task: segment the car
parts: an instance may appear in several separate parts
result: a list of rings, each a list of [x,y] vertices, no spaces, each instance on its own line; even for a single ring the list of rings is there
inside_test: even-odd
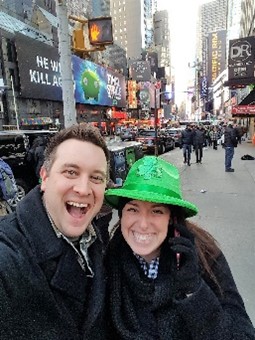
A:
[[[165,130],[167,134],[171,136],[174,140],[175,141],[175,145],[176,147],[180,146],[181,133],[183,129],[175,128],[170,128]]]
[[[38,179],[35,173],[35,170],[27,160],[27,153],[31,146],[35,138],[39,136],[44,136],[49,137],[53,135],[56,131],[46,130],[5,130],[0,132],[0,154],[3,160],[9,164],[13,172],[16,182],[18,190],[18,193],[15,199],[10,201],[9,204],[14,207],[25,195],[29,191],[38,184]]]
[[[144,130],[139,130],[138,135],[137,133],[136,140],[137,142],[141,142],[143,147],[144,152],[155,152],[156,142],[156,134],[155,129],[142,129]],[[171,150],[175,147],[174,140],[171,136],[169,136],[164,132],[158,129],[157,134],[157,141],[158,151],[161,155],[167,151]]]
[[[119,135],[122,141],[134,141],[135,139],[136,132],[133,130],[129,128],[125,129],[123,129],[120,133]]]

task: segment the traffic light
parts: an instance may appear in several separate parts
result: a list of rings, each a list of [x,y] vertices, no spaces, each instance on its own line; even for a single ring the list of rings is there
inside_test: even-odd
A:
[[[89,40],[91,45],[102,45],[113,44],[112,23],[111,17],[101,17],[99,18],[90,19],[88,20]]]
[[[75,50],[80,51],[84,51],[85,49],[84,33],[83,28],[79,28],[81,29],[75,29],[73,30],[72,39],[73,43],[72,45]]]

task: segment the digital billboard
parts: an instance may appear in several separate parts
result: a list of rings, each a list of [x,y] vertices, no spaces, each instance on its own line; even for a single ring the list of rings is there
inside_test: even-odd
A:
[[[58,49],[20,34],[18,34],[16,40],[16,45],[22,97],[58,101],[62,101],[62,93],[61,70]],[[73,76],[75,84],[75,99],[77,103],[106,106],[126,107],[126,92],[125,77],[121,74],[115,72],[87,60],[82,59],[72,54],[72,62]]]
[[[17,34],[15,43],[16,47],[19,71],[21,90],[21,96],[23,97],[39,99],[44,99],[56,101],[62,101],[62,88],[60,63],[58,49],[20,34]]]
[[[77,103],[91,104],[96,105],[108,106],[125,107],[126,105],[126,90],[125,77],[121,74],[115,72],[109,69],[105,68],[90,61],[82,59],[76,56],[72,56],[73,72],[75,84],[75,99]]]

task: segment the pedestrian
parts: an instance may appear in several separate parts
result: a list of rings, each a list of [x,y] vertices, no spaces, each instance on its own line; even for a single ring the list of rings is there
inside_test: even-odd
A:
[[[44,160],[44,152],[48,141],[46,137],[44,136],[39,136],[34,139],[34,140],[31,147],[28,151],[26,159],[32,166],[33,167],[37,178],[39,179],[40,177],[40,170],[43,164]]]
[[[213,149],[216,150],[218,149],[218,140],[219,134],[216,126],[215,126],[210,130],[209,135],[210,133],[210,138],[212,143]]]
[[[232,122],[229,122],[229,123],[224,132],[224,138],[225,158],[225,171],[228,172],[234,172],[234,170],[235,169],[231,168],[232,164],[232,160],[234,155],[234,148],[238,146],[237,145],[238,142],[236,129],[233,128]]]
[[[238,291],[226,259],[213,237],[206,231],[187,218],[197,214],[198,210],[195,205],[183,199],[180,187],[180,180],[177,168],[163,159],[152,156],[146,156],[133,164],[122,187],[107,190],[105,196],[107,202],[118,211],[120,220],[110,241],[106,257],[108,283],[107,290],[107,306],[111,339],[148,340],[161,339],[192,340],[255,340],[254,328],[245,310],[243,301]]]
[[[102,264],[103,245],[99,231],[94,220],[103,203],[108,171],[107,166],[109,159],[108,149],[98,129],[86,124],[72,126],[56,133],[50,140],[46,147],[44,163],[40,172],[42,183],[30,191],[17,205],[16,212],[1,219],[0,228],[0,339],[39,340],[52,340],[105,339],[103,324],[104,292],[105,275]]]
[[[244,133],[244,130],[240,122],[236,127],[236,129],[235,127],[237,135],[238,143],[241,144],[242,137]]]
[[[188,164],[189,167],[191,164],[191,153],[192,149],[194,132],[190,124],[187,124],[185,129],[181,132],[180,143],[180,148],[183,150],[184,164]]]
[[[203,153],[203,147],[205,143],[205,131],[203,127],[204,126],[199,126],[194,130],[193,142],[195,150],[196,158],[196,163],[202,163]]]

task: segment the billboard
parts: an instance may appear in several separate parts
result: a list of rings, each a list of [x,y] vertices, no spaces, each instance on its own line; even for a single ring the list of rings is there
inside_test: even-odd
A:
[[[237,85],[240,80],[244,84],[247,77],[247,84],[251,83],[255,81],[254,69],[255,51],[255,39],[254,35],[249,37],[231,40],[229,42],[228,70],[229,76],[229,80],[235,80]]]
[[[142,58],[144,61],[148,61],[150,65],[151,70],[151,74],[154,75],[155,72],[157,75],[158,69],[158,54],[156,52],[152,52],[144,51],[142,53]]]
[[[138,87],[137,82],[132,80],[128,80],[127,84],[128,90],[128,108],[133,109],[137,109],[137,104],[138,106],[137,99],[137,93]]]
[[[150,81],[151,79],[151,71],[150,64],[148,61],[144,61],[140,60],[141,61],[130,61],[129,64],[129,78],[133,80],[140,81]]]
[[[48,45],[20,34],[17,34],[15,42],[16,46],[20,80],[21,88],[21,96],[29,98],[53,100],[54,101],[62,101],[62,90],[60,62],[57,48]]]
[[[16,39],[16,45],[22,97],[58,101],[62,101],[62,93],[61,70],[58,49],[27,37],[23,35],[19,34]],[[96,64],[73,55],[72,60],[73,75],[75,83],[75,99],[77,103],[91,104],[95,105],[110,106],[125,107],[126,103],[126,92],[125,79],[123,75],[112,71]]]
[[[73,55],[72,58],[73,73],[75,84],[75,99],[77,103],[80,103],[107,106],[126,107],[126,88],[125,77],[121,74],[115,72],[109,69],[103,67],[90,61],[82,59],[78,57]]]
[[[226,30],[219,30],[221,31],[216,31],[208,34],[208,76],[207,81],[209,85],[213,83],[216,78],[218,77],[221,72],[223,72],[226,67],[226,57],[225,59],[226,52],[225,54],[226,46]]]

